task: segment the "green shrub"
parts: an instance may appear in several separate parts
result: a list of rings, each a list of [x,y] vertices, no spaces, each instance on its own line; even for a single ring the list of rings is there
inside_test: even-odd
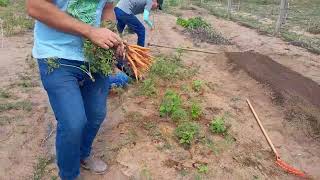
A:
[[[175,134],[179,140],[180,143],[184,145],[191,145],[191,144],[194,139],[199,133],[199,129],[200,129],[198,124],[191,122],[184,122],[177,127],[175,131]]]
[[[226,128],[225,124],[224,117],[217,117],[213,119],[210,124],[210,130],[214,133],[220,133],[218,134],[224,133],[226,132]]]

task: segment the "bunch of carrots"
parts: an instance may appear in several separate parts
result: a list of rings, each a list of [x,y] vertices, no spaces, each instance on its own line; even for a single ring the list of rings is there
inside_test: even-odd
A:
[[[129,65],[133,72],[136,79],[138,80],[142,78],[145,73],[149,71],[152,64],[153,58],[150,54],[150,49],[148,48],[142,47],[137,45],[133,45],[125,44],[125,55],[124,59],[128,61]]]

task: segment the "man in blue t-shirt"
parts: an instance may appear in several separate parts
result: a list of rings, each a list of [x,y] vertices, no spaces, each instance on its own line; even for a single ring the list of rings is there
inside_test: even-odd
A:
[[[85,61],[83,50],[83,39],[86,38],[103,48],[117,48],[117,53],[122,54],[123,50],[122,40],[118,35],[106,28],[99,28],[100,24],[102,20],[111,20],[115,19],[113,6],[110,0],[27,0],[27,10],[29,15],[36,19],[34,31],[34,39],[33,56],[37,59],[42,83],[47,93],[57,121],[56,142],[56,150],[57,162],[59,169],[59,175],[62,180],[69,180],[80,179],[80,166],[95,172],[96,173],[104,173],[107,169],[107,165],[102,161],[93,157],[91,153],[92,144],[101,124],[105,118],[106,114],[106,103],[110,84],[108,77],[98,74],[93,74],[95,82],[91,81],[87,74],[82,71],[80,67],[89,66]]]
[[[114,10],[116,15],[117,22],[117,26],[119,33],[122,33],[126,25],[133,31],[137,34],[138,38],[138,40],[137,44],[140,46],[145,46],[145,28],[144,26],[138,19],[135,15],[144,13],[143,14],[143,18],[146,23],[151,29],[153,28],[153,24],[149,19],[149,17],[150,11],[156,9],[158,6],[160,10],[161,9],[163,0],[161,0],[161,4],[158,4],[159,0],[120,0]]]

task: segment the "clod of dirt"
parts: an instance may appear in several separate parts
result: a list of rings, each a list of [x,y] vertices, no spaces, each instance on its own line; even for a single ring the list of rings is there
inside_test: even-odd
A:
[[[198,28],[194,29],[187,29],[182,31],[187,34],[191,37],[197,41],[211,43],[209,44],[231,45],[231,42],[225,38],[219,33],[213,30],[209,30],[208,28]]]

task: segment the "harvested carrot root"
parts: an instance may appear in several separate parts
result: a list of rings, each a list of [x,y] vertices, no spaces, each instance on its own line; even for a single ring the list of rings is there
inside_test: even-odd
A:
[[[136,45],[131,45],[125,44],[126,46],[126,51],[125,56],[124,56],[129,63],[131,68],[134,73],[134,77],[135,76],[137,80],[142,79],[144,74],[149,71],[152,64],[152,58],[153,58],[149,53],[150,49]]]

